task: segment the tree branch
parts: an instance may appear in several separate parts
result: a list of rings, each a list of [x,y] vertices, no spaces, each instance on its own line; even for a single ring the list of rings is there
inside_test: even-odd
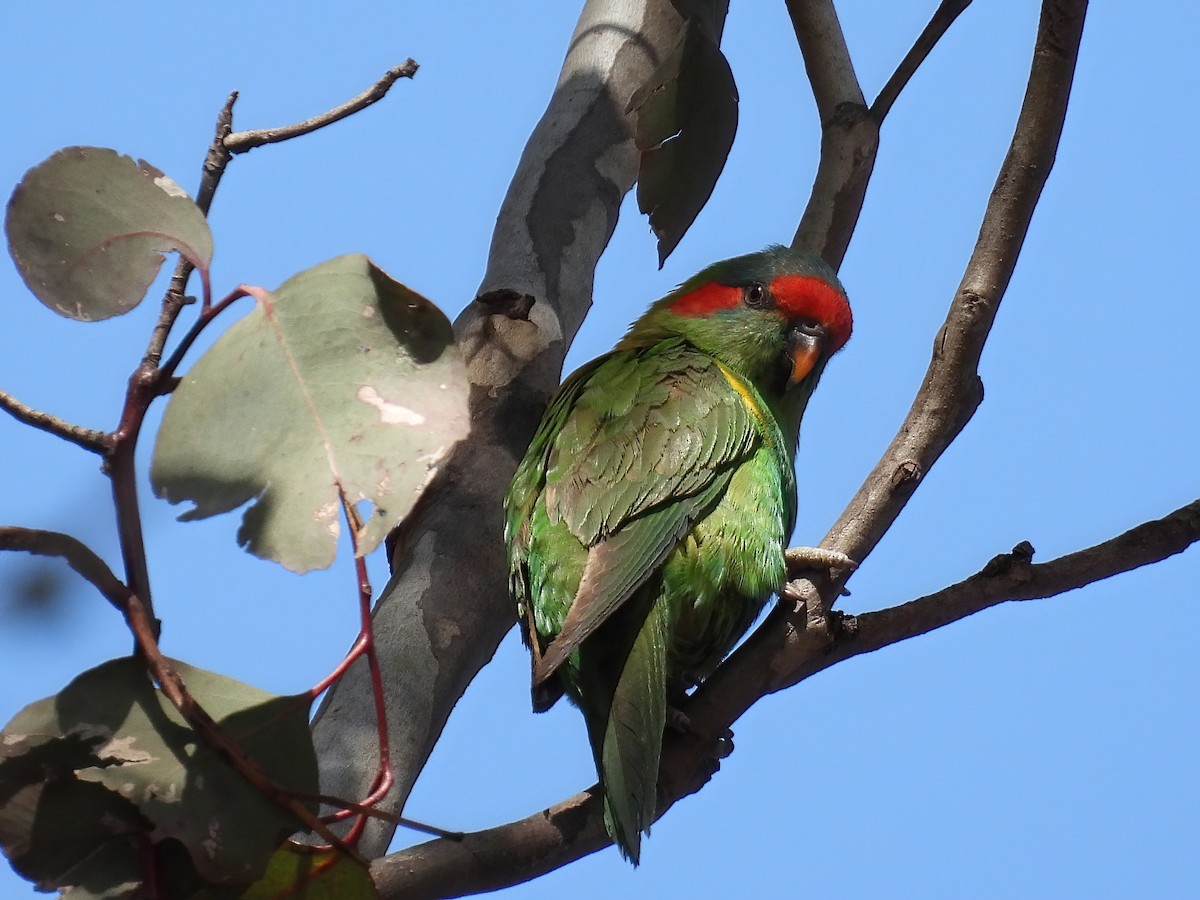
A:
[[[900,433],[822,545],[862,561],[890,526],[919,481],[970,418],[981,399],[977,371],[980,352],[1010,278],[1036,203],[1054,160],[1069,97],[1087,0],[1045,0],[1025,99],[1009,151],[988,204],[974,252],[937,341],[929,372]],[[664,747],[659,816],[676,800],[699,788],[712,772],[713,743],[753,702],[824,667],[834,649],[853,639],[867,653],[872,628],[885,635],[883,618],[848,621],[828,609],[841,584],[816,575],[793,584],[793,599],[779,603],[762,627],[698,689],[684,708],[696,734],[668,736]],[[833,264],[840,263],[860,209],[877,142],[877,121],[867,112],[830,2],[788,2],[823,121],[822,162],[795,244],[822,252]],[[596,849],[595,840],[604,841],[598,805],[585,794],[517,823],[466,837],[456,850],[436,841],[394,855],[375,867],[386,896],[449,896],[467,890],[495,889],[560,866]],[[1113,574],[1097,561],[1083,583]],[[508,872],[518,859],[531,869],[513,878]],[[558,815],[567,809],[574,814],[563,821]]]
[[[870,109],[871,117],[881,126],[895,101],[932,50],[956,19],[970,4],[972,0],[943,0],[916,41],[882,89]]]
[[[382,898],[411,900],[429,900],[486,892],[526,882],[609,845],[611,841],[603,827],[599,788],[594,787],[522,820],[462,836],[459,840],[436,839],[376,860],[370,873]]]
[[[229,153],[236,155],[266,144],[280,142],[307,134],[336,122],[364,109],[382,99],[399,78],[412,78],[420,66],[410,57],[404,63],[389,70],[369,88],[341,105],[319,115],[291,125],[232,133],[225,137],[224,146]]]
[[[0,550],[23,551],[37,555],[61,557],[74,570],[90,583],[119,611],[123,611],[129,590],[98,555],[79,540],[64,533],[12,526],[0,526]]]
[[[985,213],[976,244],[944,324],[934,341],[933,356],[923,383],[900,430],[878,464],[821,544],[860,561],[864,560],[901,511],[917,485],[973,415],[982,400],[982,384],[977,373],[980,356],[1015,266],[1040,195],[1052,168],[1066,114],[1087,4],[1086,0],[1044,0],[1029,81],[1011,145],[999,173]]]
[[[812,655],[804,668],[794,674],[797,682],[847,659],[920,635],[1006,601],[1049,598],[1167,558],[1200,541],[1200,503],[1199,499],[1161,519],[1145,523],[1096,546],[1042,564],[1030,565],[1032,550],[1025,544],[990,561],[980,573],[945,589],[894,608],[849,617],[834,628],[824,651]],[[502,826],[464,835],[460,841],[435,840],[392,855],[374,864],[371,872],[383,897],[425,898],[457,896],[494,890],[524,882],[596,851],[610,842],[602,826],[598,790],[595,786],[531,817]],[[692,737],[669,735],[664,751],[659,818],[673,803],[705,783],[711,748]],[[726,727],[694,715],[699,704],[688,704],[689,721],[700,730]]]
[[[112,442],[111,436],[103,432],[70,423],[53,415],[33,408],[21,402],[7,392],[0,390],[0,407],[21,422],[75,444],[97,454],[104,455],[110,450]]]
[[[525,148],[500,211],[480,292],[454,324],[472,384],[472,432],[441,466],[437,482],[395,535],[392,577],[376,605],[376,633],[385,683],[395,784],[380,808],[399,813],[457,700],[514,622],[515,611],[508,595],[501,512],[503,495],[560,375],[564,356],[590,306],[595,266],[614,229],[622,199],[635,182],[639,158],[626,108],[632,93],[646,81],[673,47],[687,12],[712,17],[713,34],[720,34],[727,4],[721,0],[588,0],[581,12],[555,92]],[[322,792],[338,796],[363,797],[378,766],[370,683],[365,666],[357,663],[329,692],[314,723],[314,738],[322,768]],[[383,854],[395,828],[373,820],[359,846],[368,857]]]
[[[787,6],[804,60],[822,125],[820,160],[812,191],[791,246],[819,255],[836,269],[840,267],[860,214],[878,149],[879,123],[870,115],[851,60],[832,0],[788,0]]]
[[[1075,590],[1125,572],[1165,560],[1200,541],[1200,500],[1196,500],[1159,519],[1141,524],[1120,535],[1092,547],[1040,564],[1031,564],[1033,549],[1026,543],[992,559],[978,574],[934,593],[891,608],[847,618],[828,655],[812,661],[800,675],[800,680],[842,661],[929,632],[1005,602],[1045,599]]]

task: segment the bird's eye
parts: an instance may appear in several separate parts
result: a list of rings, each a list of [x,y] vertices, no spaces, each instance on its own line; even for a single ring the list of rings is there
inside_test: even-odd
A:
[[[744,297],[746,305],[754,308],[762,308],[770,305],[771,301],[770,295],[765,285],[756,281],[746,287],[744,293]]]

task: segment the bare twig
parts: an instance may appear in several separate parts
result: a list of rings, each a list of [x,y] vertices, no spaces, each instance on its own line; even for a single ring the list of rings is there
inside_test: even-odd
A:
[[[209,212],[217,187],[232,156],[225,146],[225,140],[232,130],[233,107],[239,95],[235,90],[228,97],[217,117],[214,137],[203,164],[201,178],[195,199],[197,205],[206,216]],[[181,256],[178,262],[160,311],[159,319],[153,331],[141,365],[141,372],[151,372],[159,365],[168,336],[178,316],[188,301],[185,295],[186,284],[194,268],[190,262]]]
[[[0,390],[0,407],[21,422],[75,444],[87,450],[102,455],[108,452],[111,446],[111,437],[103,432],[70,423],[53,415],[33,408],[21,402],[6,392]]]
[[[1025,544],[992,559],[979,573],[937,592],[891,608],[847,618],[829,653],[811,662],[799,676],[803,679],[836,663],[929,632],[1004,602],[1050,598],[1100,581],[1107,578],[1167,559],[1200,541],[1200,500],[1196,500],[1159,519],[1141,524],[1120,535],[1092,547],[1040,564],[1031,564],[1032,548]]]
[[[294,124],[280,127],[237,132],[227,136],[224,143],[225,149],[232,154],[243,153],[265,144],[279,142],[307,134],[345,118],[373,104],[384,97],[396,81],[402,78],[412,78],[420,66],[410,58],[400,65],[389,70],[368,89],[346,102],[322,114]]]
[[[787,5],[804,59],[822,125],[820,161],[813,189],[792,243],[794,247],[817,254],[835,268],[840,267],[861,211],[878,148],[878,123],[869,113],[831,0],[788,0]]]
[[[881,125],[895,101],[932,50],[956,19],[970,4],[972,0],[943,0],[916,41],[882,89],[870,109],[871,116]]]
[[[79,540],[64,533],[11,526],[0,526],[0,550],[24,551],[37,555],[59,557],[97,589],[115,607],[123,613],[127,603],[128,587],[120,581],[104,561],[93,551]]]
[[[324,794],[295,791],[293,793],[297,798],[316,802],[366,817],[382,819],[395,825],[452,841],[461,841],[464,836],[463,832],[444,829],[401,816],[395,815],[373,807]],[[338,820],[341,816],[335,814],[320,817],[327,823]]]
[[[1005,601],[1049,598],[1167,558],[1200,541],[1200,503],[1199,499],[1158,520],[1145,523],[1098,545],[1043,564],[1030,565],[1031,550],[1023,546],[992,560],[979,574],[933,594],[893,608],[847,618],[834,632],[822,653],[813,655],[795,680],[806,678],[841,661],[928,632]],[[461,842],[430,841],[375,862],[371,871],[383,897],[444,897],[494,890],[531,879],[604,847],[610,842],[602,827],[598,788],[594,787],[526,819],[463,836]],[[707,752],[702,741],[672,735],[665,745],[659,815],[705,780],[693,774]],[[700,703],[687,706],[690,724],[701,732],[724,729],[724,717],[711,721]]]

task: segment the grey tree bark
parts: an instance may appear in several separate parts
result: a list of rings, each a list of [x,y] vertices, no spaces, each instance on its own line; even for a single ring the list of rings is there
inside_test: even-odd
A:
[[[616,225],[620,203],[635,181],[639,157],[625,110],[631,96],[669,52],[688,13],[707,17],[715,34],[721,33],[728,2],[668,0],[588,0],[578,21],[550,102],[527,144],[499,214],[480,294],[455,322],[471,381],[472,432],[445,464],[433,487],[399,531],[392,556],[393,576],[381,593],[374,620],[386,695],[394,784],[379,808],[399,814],[455,703],[515,620],[508,596],[501,523],[501,499],[547,400],[559,381],[563,359],[590,306],[594,268]],[[352,799],[368,793],[378,768],[378,739],[366,661],[360,661],[328,694],[313,725],[324,793]],[[385,853],[395,826],[373,819],[359,848],[367,858]]]

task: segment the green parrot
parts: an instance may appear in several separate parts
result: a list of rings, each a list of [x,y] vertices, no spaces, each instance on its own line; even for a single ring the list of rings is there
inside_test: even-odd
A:
[[[828,360],[851,336],[851,310],[836,274],[820,259],[779,245],[711,265],[653,304],[612,351],[573,372],[554,395],[509,489],[505,504],[510,586],[532,655],[534,709],[547,710],[564,692],[582,710],[603,791],[605,826],[625,857],[637,866],[641,839],[654,819],[663,735],[672,705],[713,671],[788,578],[785,548],[797,515],[794,459],[802,414]]]

